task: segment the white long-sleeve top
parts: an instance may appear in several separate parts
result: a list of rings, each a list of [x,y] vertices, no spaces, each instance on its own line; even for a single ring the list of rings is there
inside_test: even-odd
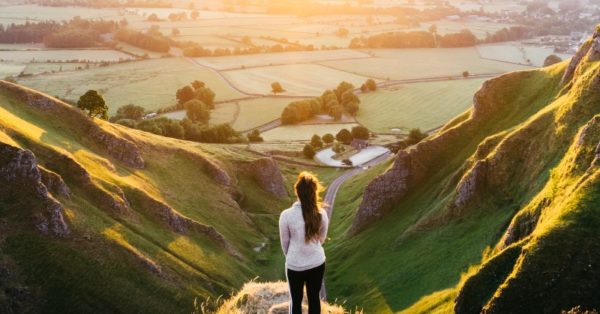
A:
[[[325,256],[322,244],[325,240],[327,235],[329,219],[327,214],[324,210],[320,209],[320,213],[322,217],[319,238],[305,243],[305,223],[303,218],[301,205],[299,202],[295,202],[292,207],[283,211],[280,216],[279,221],[280,240],[282,248],[286,258],[286,268],[295,271],[302,271],[317,267],[325,262]]]

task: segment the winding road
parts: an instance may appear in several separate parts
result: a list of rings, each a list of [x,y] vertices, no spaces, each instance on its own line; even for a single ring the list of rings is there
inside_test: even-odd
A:
[[[329,185],[326,194],[324,198],[324,203],[327,204],[326,211],[328,215],[330,223],[332,217],[335,199],[338,192],[342,184],[351,178],[363,172],[367,169],[377,165],[390,159],[393,154],[394,153],[388,152],[358,167],[351,170],[346,171],[341,175],[332,181]],[[327,296],[325,281],[321,287],[320,296],[322,300],[326,300]]]

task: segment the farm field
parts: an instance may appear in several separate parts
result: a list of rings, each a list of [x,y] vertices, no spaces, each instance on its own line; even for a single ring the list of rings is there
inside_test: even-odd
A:
[[[0,78],[4,78],[10,76],[18,75],[20,73],[25,69],[25,65],[23,64],[11,63],[2,62],[1,64],[0,62]]]
[[[116,48],[121,50],[127,53],[135,55],[139,57],[147,56],[149,58],[159,58],[164,56],[166,54],[162,53],[148,50],[137,47],[124,42],[118,41],[117,44]]]
[[[343,60],[318,62],[322,65],[359,75],[372,77],[384,80],[390,79],[395,80],[456,76],[460,76],[463,71],[468,71],[472,74],[501,73],[518,70],[528,69],[529,67],[502,62],[481,59],[475,48],[442,48],[438,49],[372,49],[363,51],[375,57],[355,60]]]
[[[255,55],[248,55],[202,58],[194,58],[195,61],[205,66],[219,70],[239,69],[243,67],[248,68],[262,66],[307,63],[331,60],[346,59],[369,58],[368,54],[360,51],[347,49],[341,50],[318,51],[298,52],[270,53]]]
[[[106,99],[110,114],[114,114],[121,105],[134,104],[142,106],[148,110],[154,110],[175,104],[175,91],[195,80],[204,81],[216,94],[216,101],[221,101],[239,98],[244,96],[232,88],[221,78],[211,70],[195,66],[185,59],[181,58],[163,58],[124,63],[80,71],[58,73],[22,78],[19,83],[75,102],[84,93],[90,89],[98,90]],[[83,85],[79,82],[87,82]]]
[[[407,84],[388,89],[381,89],[375,92],[360,95],[361,103],[361,108],[358,113],[357,120],[362,124],[373,131],[388,133],[400,129],[403,133],[412,128],[419,128],[424,131],[438,127],[444,124],[454,117],[468,109],[472,104],[472,96],[486,79],[464,79],[460,80],[439,82]]]
[[[519,43],[515,43],[511,44],[481,45],[477,46],[477,49],[482,58],[507,62],[523,64],[530,64],[539,67],[543,66],[545,60],[550,54],[555,54],[553,48],[520,45]],[[561,54],[556,54],[564,60],[571,57],[571,55]]]
[[[47,62],[40,63],[34,62],[36,63],[28,63],[24,70],[24,74],[29,75],[35,75],[54,72],[68,71],[81,70],[86,68],[86,63],[62,63],[64,62],[56,63],[45,63]],[[90,67],[95,67],[98,65],[90,64]]]
[[[69,61],[76,60],[84,62],[86,61],[93,62],[101,62],[105,61],[110,62],[114,62],[124,60],[131,60],[133,57],[125,53],[113,50],[86,49],[76,50],[70,50],[54,49],[52,50],[48,50],[0,51],[0,60],[25,63],[32,61]]]
[[[0,50],[36,50],[45,49],[43,44],[39,43],[34,43],[30,44],[26,43],[14,44],[4,43],[0,43]]]
[[[335,88],[341,81],[346,81],[358,86],[366,81],[368,77],[353,74],[313,64],[295,64],[291,65],[286,65],[256,68],[223,72],[223,75],[234,85],[246,93],[266,95],[270,93],[271,89],[270,84],[276,81],[280,82],[286,91],[281,95],[292,96],[319,96],[324,90]]]
[[[353,127],[359,125],[356,123],[344,123],[340,124],[329,124],[307,125],[285,125],[268,131],[261,134],[263,138],[266,142],[277,142],[300,141],[309,141],[314,134],[321,136],[328,133],[335,134],[344,128],[349,130]]]
[[[0,13],[0,23],[4,24],[11,23],[20,24],[25,23],[28,21],[38,21],[53,20],[58,21],[69,20],[76,16],[86,19],[97,19],[101,18],[108,19],[121,19],[123,17],[119,9],[113,9],[109,8],[103,9],[80,7],[69,7],[68,11],[64,9],[66,8],[47,6],[41,6],[30,4],[25,5],[16,5],[2,6]]]
[[[279,118],[284,107],[291,102],[300,99],[296,98],[274,97],[261,97],[216,104],[214,109],[211,112],[210,124],[229,123],[238,131],[247,131]],[[167,113],[160,115],[173,119],[180,120],[186,117],[186,112],[183,110]]]

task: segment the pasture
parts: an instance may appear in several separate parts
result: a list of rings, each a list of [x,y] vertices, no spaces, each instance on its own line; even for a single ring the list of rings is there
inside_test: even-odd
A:
[[[276,81],[280,82],[282,86],[286,91],[281,95],[292,96],[317,96],[322,94],[324,90],[335,88],[341,81],[346,81],[358,86],[366,81],[368,77],[357,75],[350,73],[329,68],[314,64],[293,64],[287,65],[253,68],[241,70],[222,72],[225,77],[235,86],[246,93],[261,95],[268,95],[271,91],[271,83]]]
[[[8,51],[6,50],[0,51],[0,60],[24,63],[35,61],[39,62],[52,61],[70,61],[93,62],[114,62],[135,59],[132,56],[116,50],[100,49],[80,49],[78,50],[56,49],[50,50],[25,50],[21,51],[15,50]]]
[[[381,80],[396,80],[460,76],[464,70],[473,74],[502,73],[511,71],[527,69],[529,67],[490,60],[485,60],[480,58],[475,48],[441,48],[439,49],[366,49],[361,51],[370,54],[374,57],[354,60],[342,60],[319,62],[321,65],[359,75],[377,78]]]
[[[179,58],[162,58],[142,61],[130,62],[95,68],[88,70],[56,73],[31,77],[26,77],[19,79],[19,83],[53,95],[73,101],[90,89],[98,90],[105,98],[109,107],[109,114],[113,114],[121,105],[134,104],[142,106],[148,110],[154,110],[175,104],[175,96],[176,90],[196,80],[204,81],[216,94],[216,101],[223,101],[244,97],[228,85],[219,75],[208,69],[197,66],[185,59]]]
[[[24,70],[24,74],[29,75],[35,75],[51,73],[56,72],[69,71],[82,70],[86,68],[86,63],[75,63],[77,62],[70,63],[66,63],[62,62],[58,63],[40,63],[34,62],[36,63],[28,63]],[[99,65],[94,64],[90,64],[89,67],[95,67]]]
[[[266,142],[279,142],[302,141],[310,141],[311,137],[315,134],[322,136],[325,134],[330,133],[334,135],[342,129],[345,128],[349,130],[353,127],[359,125],[356,123],[343,123],[339,124],[328,124],[306,125],[285,125],[268,131],[261,134],[263,138]]]
[[[381,89],[375,92],[360,94],[361,108],[358,113],[357,120],[372,131],[388,133],[400,129],[403,133],[412,128],[419,128],[424,131],[439,127],[454,117],[471,107],[473,95],[485,80],[481,79],[462,79],[449,81],[407,84],[397,86],[387,89]]]
[[[522,45],[518,43],[514,43],[510,44],[498,44],[482,45],[476,46],[481,58],[506,62],[531,65],[538,67],[542,67],[546,58],[550,55],[555,54],[553,48]],[[564,60],[570,58],[572,55],[560,54],[556,54]]]
[[[201,58],[193,59],[198,63],[211,68],[219,70],[228,70],[257,67],[261,66],[282,65],[306,63],[310,63],[322,61],[345,59],[369,58],[369,55],[361,51],[346,49],[340,50],[318,51],[296,52],[270,53],[255,55],[248,55]]]

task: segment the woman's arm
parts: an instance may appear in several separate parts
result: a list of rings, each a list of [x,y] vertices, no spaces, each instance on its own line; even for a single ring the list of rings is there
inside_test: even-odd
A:
[[[283,213],[280,215],[279,222],[279,230],[281,247],[283,252],[285,256],[287,256],[288,248],[289,248],[290,234],[289,229]]]
[[[323,244],[325,241],[327,237],[329,222],[329,218],[327,212],[324,210],[322,210],[321,215],[322,215],[320,232],[319,236],[321,244]]]

